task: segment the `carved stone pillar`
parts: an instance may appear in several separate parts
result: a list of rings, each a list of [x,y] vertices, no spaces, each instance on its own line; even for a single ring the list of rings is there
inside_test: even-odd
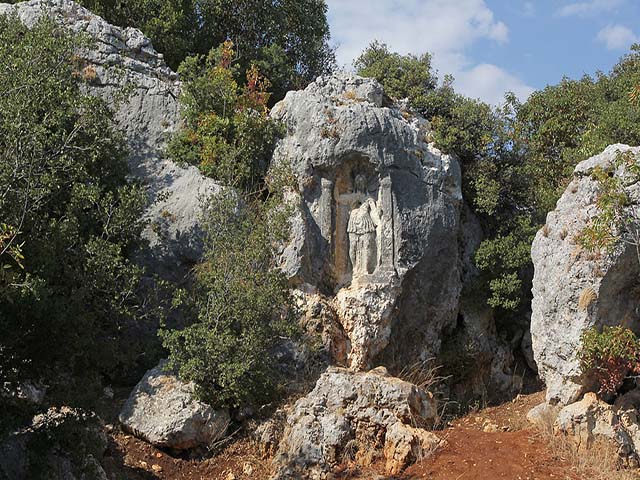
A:
[[[391,178],[387,176],[380,180],[379,202],[379,206],[382,212],[380,225],[378,229],[378,267],[377,272],[395,272],[395,224],[394,226],[395,212],[394,198],[391,186]]]
[[[333,182],[330,180],[325,178],[321,178],[321,194],[319,206],[319,225],[322,238],[327,242],[327,246],[331,246],[332,232],[332,214],[333,192]]]

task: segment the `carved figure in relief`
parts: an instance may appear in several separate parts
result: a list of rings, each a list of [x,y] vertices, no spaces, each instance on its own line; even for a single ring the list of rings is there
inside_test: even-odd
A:
[[[355,176],[355,193],[338,194],[335,190],[335,198],[337,203],[349,206],[350,210],[347,229],[349,244],[349,255],[352,266],[352,277],[357,278],[371,273],[375,270],[377,262],[377,249],[376,234],[377,228],[380,224],[380,212],[375,200],[368,196],[366,191],[367,185],[366,177],[361,173]]]

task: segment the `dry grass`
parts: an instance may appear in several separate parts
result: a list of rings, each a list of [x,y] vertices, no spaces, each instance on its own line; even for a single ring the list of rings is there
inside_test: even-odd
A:
[[[446,379],[438,374],[441,366],[433,364],[433,360],[427,360],[425,361],[418,361],[412,364],[406,366],[397,374],[398,378],[413,384],[426,391],[433,391],[434,387],[435,387]]]
[[[322,127],[320,134],[321,138],[332,138],[339,139],[340,135],[337,129],[338,128],[332,127],[333,128]]]
[[[91,83],[95,81],[97,77],[97,73],[96,69],[92,65],[88,65],[83,69],[82,74],[83,79],[88,83]]]
[[[353,90],[349,90],[344,93],[344,98],[348,100],[356,101],[360,100],[359,99],[356,92]]]
[[[548,412],[542,419],[541,423],[537,425],[537,433],[548,446],[553,455],[559,460],[567,462],[571,465],[573,471],[582,478],[590,480],[640,480],[640,475],[635,471],[622,468],[622,460],[618,453],[618,448],[612,441],[600,440],[592,442],[588,445],[581,444],[572,437],[565,434],[556,432],[554,428],[555,416]]]
[[[544,237],[548,237],[550,232],[550,228],[548,224],[545,224],[542,228],[542,233]]]
[[[579,310],[586,311],[589,306],[593,304],[597,299],[597,294],[592,287],[587,287],[581,292],[578,303]]]

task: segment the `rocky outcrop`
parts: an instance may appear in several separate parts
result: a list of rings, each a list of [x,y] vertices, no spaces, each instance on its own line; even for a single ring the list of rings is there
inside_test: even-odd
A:
[[[276,457],[277,479],[320,478],[343,460],[354,460],[363,466],[382,458],[389,474],[397,474],[410,464],[420,458],[425,458],[435,451],[442,442],[436,435],[418,427],[423,426],[432,426],[438,419],[437,405],[432,395],[412,384],[388,375],[382,366],[367,373],[355,373],[344,369],[333,367],[322,375],[311,393],[297,402],[287,419],[287,426]]]
[[[354,370],[365,370],[392,358],[396,364],[436,356],[443,332],[456,322],[461,284],[460,257],[458,243],[461,204],[460,169],[456,159],[440,152],[427,140],[429,123],[400,109],[383,105],[383,90],[377,81],[343,73],[319,78],[303,91],[289,92],[284,100],[273,107],[272,116],[285,124],[288,133],[277,146],[274,156],[275,168],[290,168],[298,182],[298,194],[292,201],[297,210],[292,219],[294,236],[282,255],[283,268],[304,295],[321,295],[334,314],[346,340],[333,343],[346,348],[346,364]]]
[[[593,447],[598,441],[608,441],[617,447],[619,455],[626,464],[637,468],[640,450],[640,420],[638,416],[638,409],[640,405],[640,391],[634,390],[621,396],[611,405],[599,399],[595,393],[589,392],[579,401],[564,407],[559,411],[555,424],[556,430],[570,436],[577,444],[578,448],[588,449]]]
[[[532,248],[534,268],[531,332],[533,349],[540,376],[547,384],[547,401],[565,405],[573,402],[593,386],[591,380],[581,375],[578,355],[582,333],[590,327],[623,324],[640,334],[640,313],[637,308],[636,296],[628,293],[637,286],[640,270],[634,246],[622,243],[612,251],[599,254],[586,252],[577,245],[575,238],[598,213],[596,203],[599,185],[590,175],[595,167],[610,169],[619,151],[640,154],[640,148],[633,148],[623,145],[612,145],[601,154],[582,162],[576,167],[573,179],[558,202],[555,210],[548,214],[546,224],[536,235]],[[626,187],[634,203],[639,199],[637,184]],[[615,175],[624,175],[624,169],[617,169]]]
[[[228,410],[215,410],[209,406],[193,398],[194,385],[190,383],[186,384],[182,382],[173,374],[164,370],[165,363],[161,362],[160,366],[148,371],[132,392],[129,397],[118,418],[126,430],[158,447],[182,450],[209,445],[224,436],[230,420]]]
[[[180,85],[177,75],[165,65],[162,55],[155,51],[149,39],[135,28],[116,28],[71,0],[32,0],[12,5],[0,4],[0,14],[15,12],[26,25],[34,25],[42,15],[47,15],[74,31],[88,34],[94,41],[93,47],[78,53],[84,63],[82,73],[87,80],[86,88],[89,93],[101,97],[115,108],[117,122],[125,133],[131,150],[129,163],[133,176],[146,187],[149,193],[150,204],[144,216],[148,224],[143,235],[149,243],[149,249],[139,253],[140,260],[148,269],[149,273],[156,273],[167,279],[181,281],[189,267],[199,260],[202,250],[201,230],[198,224],[201,198],[217,192],[220,187],[212,180],[200,174],[196,167],[183,167],[164,157],[164,146],[179,123],[179,102]]]

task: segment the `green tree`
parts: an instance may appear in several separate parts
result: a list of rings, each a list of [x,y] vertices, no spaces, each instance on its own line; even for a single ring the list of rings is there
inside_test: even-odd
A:
[[[170,144],[169,151],[175,160],[198,165],[203,173],[216,179],[227,185],[249,191],[261,189],[280,130],[280,126],[267,115],[270,82],[252,65],[246,73],[246,84],[242,87],[235,81],[237,66],[233,62],[235,55],[232,42],[228,41],[205,56],[188,57],[179,70],[185,82],[181,99],[183,106],[184,126]]]
[[[385,93],[396,100],[407,98],[414,107],[424,102],[424,98],[430,91],[434,90],[437,84],[437,77],[431,72],[431,56],[427,53],[420,56],[408,55],[404,56],[390,51],[387,45],[374,40],[365,50],[354,63],[356,69],[359,75],[377,79],[384,87]]]
[[[104,102],[82,93],[83,71],[86,66],[73,54],[78,48],[89,46],[87,41],[43,19],[29,30],[15,17],[0,16],[0,25],[0,216],[4,223],[0,233],[0,265],[12,267],[10,279],[3,282],[0,302],[0,382],[57,378],[60,374],[107,375],[115,378],[131,365],[133,352],[125,347],[126,325],[140,314],[140,298],[136,295],[141,271],[127,260],[127,254],[134,245],[142,227],[139,218],[147,198],[140,187],[127,183],[126,149],[123,137],[113,124],[113,113]]]
[[[229,190],[210,200],[206,207],[203,221],[206,231],[205,261],[195,269],[195,285],[185,298],[193,313],[192,322],[182,330],[161,330],[162,341],[170,353],[170,365],[178,368],[181,378],[196,382],[198,396],[214,406],[237,407],[248,404],[261,404],[269,400],[277,390],[279,376],[272,350],[282,336],[294,333],[295,313],[286,276],[276,267],[276,249],[288,235],[288,209],[281,206],[281,196],[275,196],[264,202],[259,199],[245,196],[242,200]]]

